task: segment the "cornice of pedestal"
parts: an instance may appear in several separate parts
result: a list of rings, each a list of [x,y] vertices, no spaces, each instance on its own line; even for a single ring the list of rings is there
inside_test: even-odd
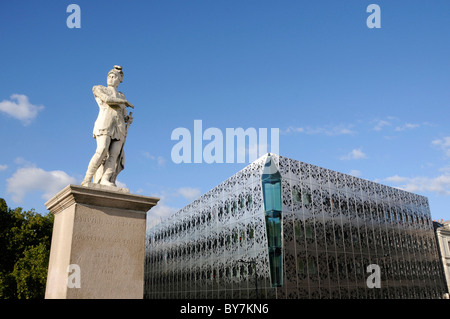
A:
[[[46,207],[51,213],[56,214],[68,207],[74,204],[81,204],[100,207],[108,207],[145,213],[158,203],[159,198],[130,194],[128,190],[121,188],[104,186],[90,183],[88,186],[83,186],[70,184],[45,203]]]

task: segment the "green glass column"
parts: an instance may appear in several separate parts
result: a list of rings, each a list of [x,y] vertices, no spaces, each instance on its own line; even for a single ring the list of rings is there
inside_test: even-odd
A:
[[[283,275],[282,238],[282,212],[281,189],[281,176],[270,154],[269,154],[266,160],[262,176],[262,184],[264,207],[265,219],[267,238],[271,283],[272,287],[281,287],[283,283]]]

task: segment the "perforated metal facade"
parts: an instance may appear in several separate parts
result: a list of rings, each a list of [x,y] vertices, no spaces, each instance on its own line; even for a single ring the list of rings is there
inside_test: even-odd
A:
[[[397,189],[273,154],[271,158],[281,174],[281,197],[282,201],[281,224],[281,273],[274,275],[275,269],[270,262],[262,184],[262,177],[267,155],[254,162],[167,219],[147,230],[146,255],[145,298],[383,298],[440,298],[446,291],[440,266],[427,198]],[[368,276],[367,265],[377,264],[381,271],[381,288],[368,288],[366,281]],[[256,290],[255,272],[258,278]]]

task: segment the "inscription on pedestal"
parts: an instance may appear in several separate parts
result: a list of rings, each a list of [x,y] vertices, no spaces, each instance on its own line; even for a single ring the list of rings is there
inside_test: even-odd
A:
[[[71,262],[79,265],[82,273],[80,290],[73,293],[91,292],[95,291],[97,296],[102,294],[106,291],[113,290],[119,287],[124,288],[119,290],[123,294],[127,289],[136,291],[136,286],[141,285],[142,278],[135,274],[137,269],[139,270],[144,267],[145,239],[141,234],[145,234],[145,214],[127,212],[126,217],[118,211],[110,208],[101,210],[92,207],[80,205],[75,215],[74,223],[72,257]],[[102,288],[98,288],[98,282],[103,282]]]

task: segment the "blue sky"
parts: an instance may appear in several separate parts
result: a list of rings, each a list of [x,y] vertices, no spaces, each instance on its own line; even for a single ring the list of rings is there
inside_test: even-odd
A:
[[[171,151],[176,142],[171,140],[171,131],[182,126],[193,132],[194,120],[202,120],[203,128],[275,128],[280,130],[280,155],[414,192],[429,197],[432,219],[450,219],[450,89],[450,4],[449,0],[415,1],[348,0],[344,1],[185,0],[149,1],[2,1],[0,5],[1,73],[0,84],[0,194],[11,207],[35,208],[40,213],[46,213],[45,201],[67,183],[80,183],[95,149],[92,130],[98,111],[92,92],[92,86],[106,83],[106,73],[116,64],[123,66],[124,82],[118,87],[135,106],[134,119],[126,144],[126,168],[117,179],[134,193],[161,197],[161,203],[151,211],[155,217],[168,215],[218,184],[247,165],[241,163],[205,164],[175,164],[171,158]],[[66,7],[73,2],[81,7],[81,29],[68,29]],[[381,11],[381,29],[368,29],[366,7],[372,3],[379,4]]]

